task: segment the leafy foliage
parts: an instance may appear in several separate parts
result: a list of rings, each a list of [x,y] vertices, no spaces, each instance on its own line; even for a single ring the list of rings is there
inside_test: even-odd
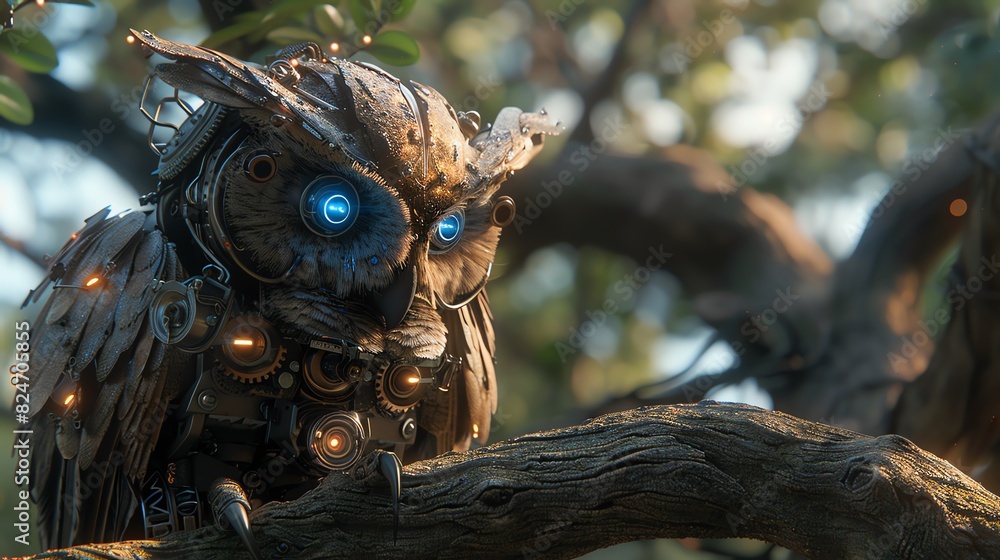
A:
[[[41,33],[34,29],[27,29],[13,28],[0,35],[0,53],[4,54],[29,72],[46,73],[57,67],[58,62],[56,50],[49,40]]]
[[[32,122],[34,115],[33,109],[30,100],[24,90],[15,82],[10,78],[6,76],[0,76],[0,116],[16,124],[25,125]]]
[[[58,65],[56,49],[38,27],[31,25],[21,28],[15,26],[13,16],[15,12],[36,3],[32,0],[26,0],[17,4],[10,4],[11,21],[0,32],[0,54],[28,72],[39,73],[48,73]],[[27,93],[12,77],[0,75],[0,116],[15,124],[26,125],[33,121],[34,111]],[[93,7],[91,0],[48,0],[52,3],[72,4]],[[43,4],[38,4],[39,9]]]
[[[265,9],[244,12],[234,17],[235,22],[212,33],[202,44],[211,48],[260,54],[272,52],[277,48],[303,42],[315,42],[335,56],[349,57],[363,50],[388,65],[404,66],[416,63],[419,58],[419,47],[413,37],[401,30],[382,30],[385,25],[401,20],[413,10],[417,0],[386,0],[376,3],[369,0],[346,0],[339,8],[346,8],[350,18],[346,20],[337,5],[325,1],[309,0],[291,0],[284,2],[276,3]]]
[[[409,35],[400,31],[392,30],[381,33],[374,37],[367,52],[386,63],[397,66],[403,66],[415,63],[419,58],[419,47],[416,41]]]

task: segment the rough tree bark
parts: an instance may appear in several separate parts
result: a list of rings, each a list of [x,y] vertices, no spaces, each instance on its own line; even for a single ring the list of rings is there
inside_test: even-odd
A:
[[[254,513],[251,524],[266,558],[515,558],[520,557],[571,558],[615,543],[661,537],[747,537],[776,543],[812,558],[996,558],[1000,551],[1000,499],[949,464],[898,436],[871,437],[749,406],[706,401],[697,405],[652,407],[607,415],[580,426],[523,436],[464,453],[451,453],[406,467],[398,533],[394,543],[392,514],[385,481],[379,476],[329,476],[318,489],[293,502],[268,504]],[[111,544],[44,553],[33,558],[195,558],[232,560],[242,554],[236,537],[211,528],[169,536],[162,540]]]

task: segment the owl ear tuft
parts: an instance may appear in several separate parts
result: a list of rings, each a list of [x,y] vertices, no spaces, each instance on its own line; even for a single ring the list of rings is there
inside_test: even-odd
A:
[[[268,78],[262,70],[247,63],[211,49],[177,43],[160,38],[148,31],[138,32],[132,28],[131,32],[141,45],[175,62],[157,65],[153,71],[158,77],[171,86],[198,96],[210,102],[237,109],[263,108],[274,99],[274,94],[269,89]]]
[[[481,153],[475,171],[482,186],[498,186],[509,172],[523,169],[542,149],[544,136],[558,134],[564,129],[557,123],[553,123],[544,111],[537,113],[527,113],[513,107],[508,107],[501,110],[492,126],[478,134],[469,143]]]
[[[238,109],[254,108],[259,106],[241,96],[226,86],[201,65],[184,62],[176,62],[157,65],[154,70],[156,76],[171,86],[199,97],[207,101],[227,107]]]

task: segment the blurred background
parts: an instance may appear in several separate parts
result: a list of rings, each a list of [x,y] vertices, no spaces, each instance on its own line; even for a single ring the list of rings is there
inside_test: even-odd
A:
[[[488,123],[504,105],[547,110],[566,125],[566,134],[550,139],[532,174],[513,187],[524,221],[506,228],[489,290],[497,325],[500,398],[492,440],[582,420],[613,397],[688,369],[691,376],[726,371],[741,358],[697,308],[686,281],[665,270],[642,270],[647,247],[677,252],[672,240],[621,229],[622,217],[574,213],[575,189],[617,188],[584,184],[590,166],[620,156],[622,178],[629,177],[627,162],[654,159],[692,164],[710,176],[699,183],[707,204],[726,205],[739,187],[772,194],[792,211],[785,230],[800,231],[815,269],[825,271],[851,254],[874,209],[894,180],[952,129],[967,127],[992,109],[1000,51],[995,35],[1000,1],[856,0],[491,0],[472,3],[455,0],[419,0],[407,14],[382,29],[404,31],[420,46],[417,58],[409,38],[385,40],[381,51],[356,55],[440,90],[458,110],[478,110]],[[125,41],[128,28],[147,29],[173,41],[208,44],[257,62],[282,45],[309,39],[348,52],[358,43],[353,1],[147,0],[77,0],[70,3],[32,2],[16,10],[13,29],[0,37],[0,187],[0,356],[12,357],[13,322],[32,317],[18,307],[43,274],[43,254],[54,253],[87,217],[109,204],[115,212],[138,206],[137,196],[154,190],[156,158],[146,145],[147,122],[138,112],[141,87],[151,63]],[[782,558],[785,552],[754,542],[701,543],[665,541],[627,544],[588,558]],[[751,380],[709,392],[708,397],[773,407],[770,393]],[[595,238],[638,238],[635,251],[614,251],[615,243],[575,238],[550,226],[579,218]],[[13,460],[0,459],[0,518],[7,519],[13,506]],[[4,384],[0,408],[0,448],[8,448],[11,388]],[[14,543],[10,522],[0,524],[0,555],[34,552]],[[725,275],[751,283],[759,271],[751,261],[729,266]],[[719,233],[702,225],[684,234],[704,238]],[[561,194],[539,198],[545,184]]]

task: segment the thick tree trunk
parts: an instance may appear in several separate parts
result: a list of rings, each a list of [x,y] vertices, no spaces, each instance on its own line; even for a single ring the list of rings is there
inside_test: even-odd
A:
[[[869,437],[750,406],[707,401],[697,405],[652,407],[608,415],[579,426],[524,436],[464,453],[451,453],[406,467],[398,534],[394,543],[392,511],[386,484],[378,475],[365,477],[331,476],[317,489],[296,501],[265,506],[252,515],[252,526],[266,558],[518,558],[544,554],[545,558],[569,558],[620,542],[661,537],[745,537],[770,541],[813,558],[996,558],[1000,553],[1000,499],[947,463],[898,436]],[[243,554],[235,537],[210,528],[151,541],[120,543],[46,553],[35,558],[195,558],[232,560]]]
[[[969,158],[977,158],[974,195],[968,202],[968,223],[963,233],[960,254],[950,276],[946,294],[938,308],[931,312],[915,334],[908,339],[911,347],[921,348],[942,331],[927,370],[906,388],[895,410],[894,424],[890,429],[904,434],[969,472],[973,472],[986,487],[996,491],[1000,486],[1000,464],[997,460],[1000,424],[997,419],[1000,409],[996,396],[1000,385],[1000,333],[996,323],[1000,308],[1000,174],[995,154],[1000,142],[1000,116],[996,116],[980,133],[969,140]],[[913,361],[905,351],[893,356],[896,362]]]

